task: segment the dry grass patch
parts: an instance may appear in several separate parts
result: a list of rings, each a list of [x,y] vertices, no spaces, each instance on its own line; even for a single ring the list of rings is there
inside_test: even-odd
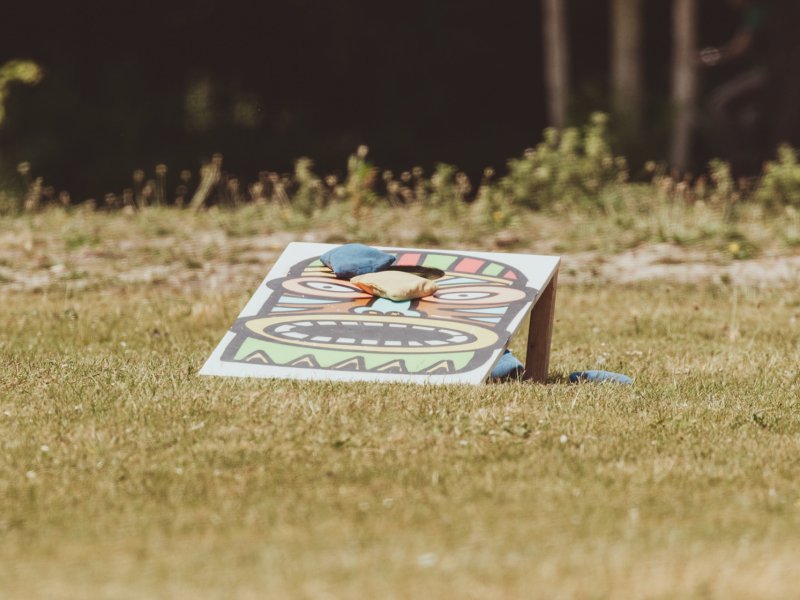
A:
[[[515,384],[474,387],[431,387],[198,378],[195,372],[243,305],[249,290],[222,293],[110,282],[82,292],[59,284],[39,293],[5,293],[0,324],[0,589],[5,598],[144,597],[552,597],[786,597],[795,593],[800,529],[800,459],[798,289],[776,291],[706,285],[562,286],[559,293],[550,385]],[[638,378],[632,387],[564,384],[568,371],[589,366],[623,371]]]

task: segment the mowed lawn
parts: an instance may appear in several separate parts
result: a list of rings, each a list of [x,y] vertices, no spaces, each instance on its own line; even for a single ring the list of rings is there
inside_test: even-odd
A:
[[[726,284],[560,285],[549,383],[438,387],[200,378],[196,372],[256,286],[222,293],[180,289],[160,282],[133,285],[111,280],[80,291],[58,284],[39,291],[0,292],[0,598],[756,598],[797,597],[800,580],[800,287],[762,290]],[[635,386],[565,384],[570,370],[599,367],[635,376]]]

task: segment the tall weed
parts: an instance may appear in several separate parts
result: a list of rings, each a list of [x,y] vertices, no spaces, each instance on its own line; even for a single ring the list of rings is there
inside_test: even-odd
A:
[[[797,150],[783,144],[778,150],[777,159],[766,164],[764,171],[755,193],[755,199],[768,209],[777,209],[789,206],[800,209],[800,165]]]
[[[499,181],[499,190],[514,204],[533,209],[585,206],[597,207],[599,194],[604,188],[628,181],[628,167],[624,158],[614,156],[607,139],[607,116],[596,112],[584,129],[568,128],[560,132],[554,129],[545,130],[543,141],[536,148],[527,150],[522,157],[508,161],[508,175]]]

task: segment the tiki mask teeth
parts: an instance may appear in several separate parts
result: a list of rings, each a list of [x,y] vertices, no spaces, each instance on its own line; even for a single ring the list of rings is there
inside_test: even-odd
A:
[[[485,327],[468,323],[412,317],[392,317],[369,315],[344,315],[285,315],[249,318],[239,322],[245,331],[263,339],[293,345],[345,350],[363,349],[375,352],[440,352],[444,346],[450,351],[472,351],[491,346],[497,340],[497,334]]]
[[[317,321],[303,321],[269,325],[262,332],[269,337],[282,338],[288,341],[305,340],[310,342],[344,344],[344,345],[417,348],[426,346],[430,347],[475,342],[476,336],[469,333],[438,327],[390,322],[371,321],[319,320]]]

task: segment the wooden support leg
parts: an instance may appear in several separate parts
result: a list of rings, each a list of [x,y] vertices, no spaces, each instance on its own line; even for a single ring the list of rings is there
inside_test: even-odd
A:
[[[556,271],[551,280],[535,303],[532,309],[528,334],[527,349],[523,378],[543,383],[547,382],[552,333],[558,272]]]

